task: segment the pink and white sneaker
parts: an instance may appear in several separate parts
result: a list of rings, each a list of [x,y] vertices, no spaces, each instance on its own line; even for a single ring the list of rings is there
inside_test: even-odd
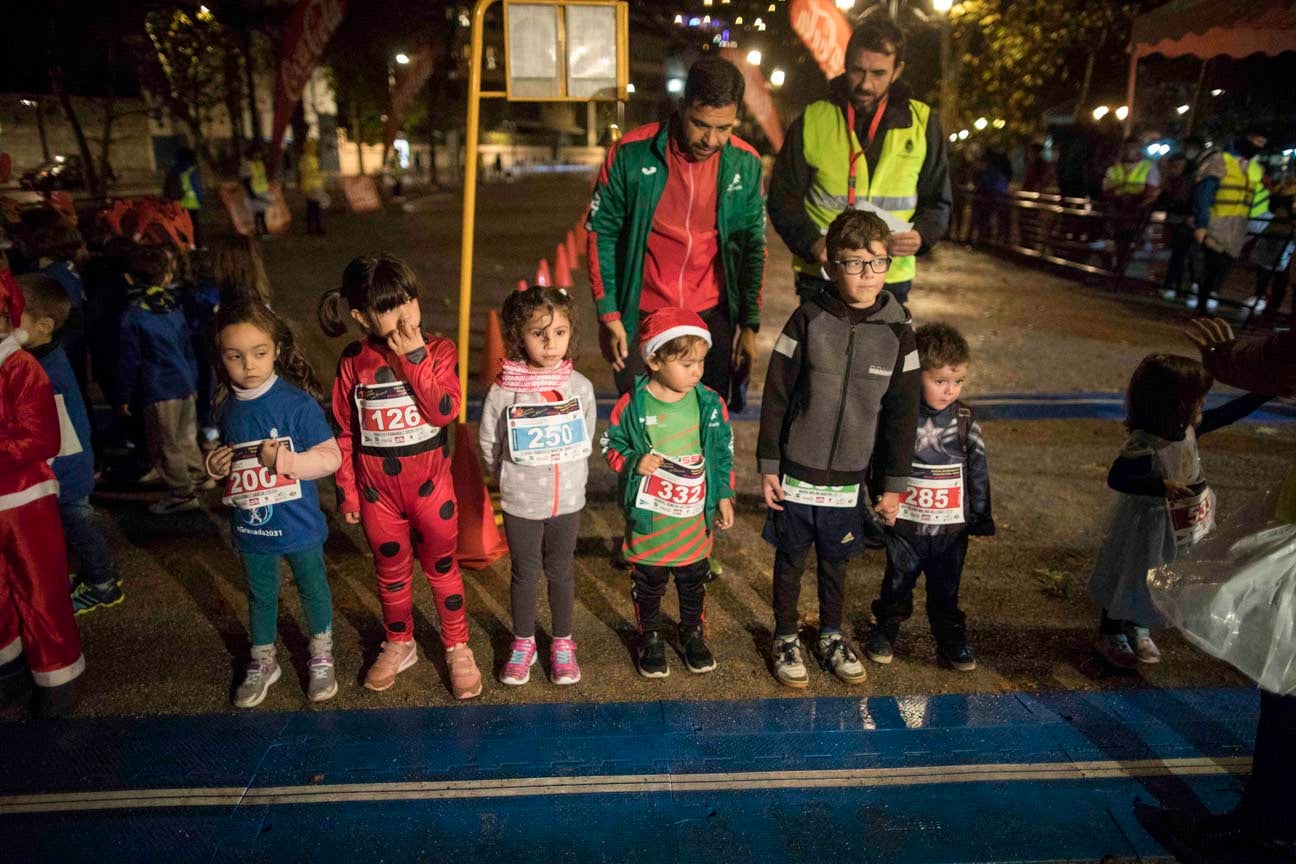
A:
[[[579,682],[581,678],[581,672],[576,659],[576,643],[570,638],[556,638],[552,640],[551,649],[550,680],[557,685],[570,685]]]
[[[509,659],[504,666],[501,676],[501,683],[512,686],[520,686],[528,683],[530,674],[530,667],[537,662],[537,647],[534,639],[515,638],[511,646]]]

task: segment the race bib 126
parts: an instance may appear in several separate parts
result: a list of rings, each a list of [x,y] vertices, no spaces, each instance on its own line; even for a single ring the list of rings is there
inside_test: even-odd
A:
[[[784,474],[782,481],[782,486],[785,500],[803,504],[825,507],[844,508],[857,506],[860,484],[837,486],[817,485],[804,482]]]
[[[385,384],[357,385],[355,396],[359,412],[361,445],[365,447],[388,448],[403,447],[424,442],[433,438],[441,431],[426,422],[420,413],[407,383],[399,381]]]
[[[583,408],[579,396],[563,402],[516,405],[507,408],[507,426],[509,450],[513,461],[522,465],[546,465],[584,459],[591,454],[591,442],[588,436]]]
[[[248,510],[302,498],[300,482],[273,472],[260,463],[259,452],[262,441],[257,440],[240,444],[233,445],[231,469],[222,500],[224,504]],[[278,438],[280,445],[291,450],[291,438]]]
[[[939,525],[961,524],[965,522],[963,468],[961,464],[935,466],[913,464],[907,490],[901,497],[898,518],[922,524]]]
[[[674,517],[682,518],[696,516],[704,511],[706,497],[705,462],[699,458],[697,465],[687,465],[669,458],[663,458],[662,464],[652,475],[641,477],[636,502],[637,507]]]

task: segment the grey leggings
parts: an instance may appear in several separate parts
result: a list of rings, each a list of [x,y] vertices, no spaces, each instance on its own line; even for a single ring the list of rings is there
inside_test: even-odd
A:
[[[542,520],[531,520],[505,513],[503,518],[511,559],[510,599],[514,635],[521,638],[533,637],[535,631],[538,584],[542,573],[547,576],[549,603],[552,615],[552,635],[562,637],[571,636],[574,602],[573,557],[580,524],[580,511]]]

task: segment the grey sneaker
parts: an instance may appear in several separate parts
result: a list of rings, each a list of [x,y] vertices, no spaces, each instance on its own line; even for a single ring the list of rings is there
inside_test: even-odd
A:
[[[845,684],[854,685],[862,683],[866,680],[867,674],[863,665],[840,634],[834,633],[820,639],[818,643],[818,652],[822,666]]]
[[[308,699],[313,702],[321,702],[332,698],[338,693],[338,687],[335,675],[334,662],[332,655],[319,655],[311,658],[308,665],[309,678],[308,689]]]
[[[265,698],[269,687],[281,678],[281,669],[275,658],[272,656],[268,658],[253,658],[248,665],[244,680],[235,693],[234,704],[241,708],[250,708],[259,705]]]
[[[774,674],[779,683],[792,688],[801,689],[808,686],[808,672],[803,660],[798,639],[794,637],[789,639],[776,637],[774,641]]]

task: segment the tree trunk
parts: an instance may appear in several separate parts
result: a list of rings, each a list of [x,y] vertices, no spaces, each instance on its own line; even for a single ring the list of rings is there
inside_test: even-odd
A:
[[[240,80],[242,73],[240,66],[241,54],[231,49],[227,52],[224,72],[225,84],[225,108],[229,117],[234,148],[240,159],[245,149],[245,138],[243,120],[243,85]]]
[[[112,129],[115,118],[115,94],[117,49],[115,44],[110,43],[107,50],[109,74],[106,83],[106,93],[102,103],[103,117],[99,162],[100,174],[100,188],[91,191],[98,197],[106,196],[109,179],[112,136]]]
[[[86,185],[93,195],[98,195],[100,186],[99,178],[85,134],[74,106],[66,88],[62,68],[55,65],[48,70],[51,86],[60,102],[62,108],[75,137],[82,162],[83,174]]]
[[[51,159],[48,143],[46,130],[43,113],[44,109],[44,105],[40,99],[34,99],[35,105],[36,119],[38,131],[43,157],[43,161],[47,162]]]
[[[358,173],[363,176],[365,174],[363,154],[363,148],[358,109],[353,99],[351,110],[351,127],[350,134],[354,137],[357,154]]]
[[[1199,73],[1190,106],[1189,120],[1186,134],[1191,136],[1196,133],[1199,123],[1199,109],[1205,80],[1211,59],[1203,59],[1200,64]]]
[[[1087,105],[1095,61],[1096,50],[1092,49],[1088,51],[1084,74],[1079,95],[1073,115],[1073,119],[1077,122],[1081,121]]]
[[[250,29],[244,29],[243,51],[245,62],[244,66],[247,83],[247,96],[250,109],[251,122],[250,126],[252,139],[256,142],[264,144],[265,140],[257,98],[255,79],[255,64],[253,47],[253,35]]]

